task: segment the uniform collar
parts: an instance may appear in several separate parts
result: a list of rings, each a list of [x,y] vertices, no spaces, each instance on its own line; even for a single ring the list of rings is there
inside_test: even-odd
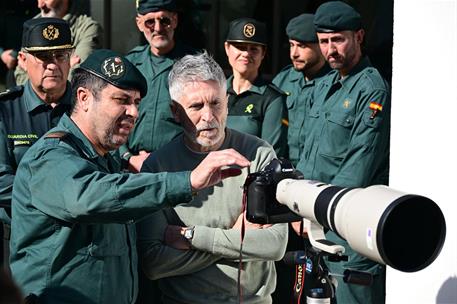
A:
[[[73,135],[74,142],[87,157],[87,158],[94,159],[100,157],[91,143],[69,116],[65,113],[61,118],[55,130],[52,131],[63,131],[69,133]]]
[[[295,70],[295,69],[292,64],[289,67],[289,72],[288,79],[292,82],[297,82],[299,86],[299,87],[304,88],[305,86],[314,85],[315,81],[329,73],[332,70],[326,62],[323,67],[319,70],[312,80],[307,81],[304,76],[304,74],[300,71]]]
[[[359,79],[361,77],[357,76],[365,69],[372,66],[370,61],[368,57],[364,56],[348,74],[344,79],[340,79],[340,75],[338,71],[334,70],[329,73],[330,77],[325,81],[331,85],[339,85],[343,87],[348,91],[352,89]]]
[[[74,14],[74,13],[69,12],[63,16],[62,19],[68,22],[70,26],[70,27],[74,24],[78,16],[78,14]],[[44,18],[41,16],[41,12],[39,13],[33,17],[33,19],[40,18]],[[76,1],[71,1],[74,2]]]
[[[68,22],[71,27],[75,22],[78,16],[74,14],[68,13],[62,18],[62,19]]]
[[[32,88],[30,81],[31,80],[28,80],[25,85],[24,91],[23,98],[27,111],[27,112],[31,112],[41,106],[45,106],[46,105],[43,101],[36,93]],[[64,94],[59,100],[59,104],[62,104],[70,106],[71,104],[71,89],[70,84],[67,80],[66,89]]]
[[[246,91],[242,93],[250,92],[262,95],[265,91],[267,87],[268,83],[264,80],[262,76],[259,75],[252,84],[252,86]],[[231,94],[237,95],[237,94],[233,89],[233,75],[231,75],[227,80],[227,92]]]
[[[173,49],[168,53],[160,57],[162,57],[169,60],[165,60],[164,67],[165,68],[174,64],[174,62],[189,53],[190,52],[185,52],[188,50],[181,41],[177,40],[175,45]],[[151,57],[154,56],[151,52],[149,43],[143,46],[143,49],[140,55],[140,60],[134,64],[138,65],[149,64],[151,61]]]
[[[326,62],[323,67],[314,75],[313,79],[307,81],[302,73],[300,72],[303,75],[301,83],[300,81],[300,85],[303,89],[306,86],[314,86],[316,81],[320,78],[321,78],[327,74],[332,70]]]
[[[293,66],[294,65],[290,65],[289,74],[289,80],[292,82],[300,81],[300,84],[304,83],[304,76],[302,72],[296,70]]]
[[[368,57],[364,55],[361,59],[357,64],[358,65],[354,66],[345,78],[340,80],[341,84],[349,89],[351,89],[353,86],[357,81],[359,77],[354,77],[366,68],[372,66],[370,61]]]
[[[328,64],[329,63],[325,63],[324,65],[318,72],[313,79],[314,80],[316,80],[326,75],[331,71],[332,71],[332,70]]]

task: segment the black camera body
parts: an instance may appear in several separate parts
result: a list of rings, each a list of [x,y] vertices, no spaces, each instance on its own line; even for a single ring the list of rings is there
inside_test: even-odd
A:
[[[289,178],[294,179],[303,179],[303,174],[294,168],[290,161],[283,159],[274,159],[261,171],[249,174],[246,180],[245,187],[245,191],[247,191],[247,199],[246,214],[247,220],[253,223],[264,224],[284,223],[298,221],[303,219],[293,212],[286,206],[279,203],[276,199],[277,184],[283,179]]]

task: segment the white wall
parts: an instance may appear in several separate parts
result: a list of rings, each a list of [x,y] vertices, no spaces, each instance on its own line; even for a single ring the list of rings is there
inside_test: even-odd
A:
[[[394,40],[392,102],[391,159],[390,186],[400,190],[426,196],[434,200],[441,208],[445,215],[447,227],[447,237],[441,254],[431,266],[416,273],[401,273],[389,268],[387,275],[387,303],[457,303],[457,59],[457,30],[457,0],[394,0]]]

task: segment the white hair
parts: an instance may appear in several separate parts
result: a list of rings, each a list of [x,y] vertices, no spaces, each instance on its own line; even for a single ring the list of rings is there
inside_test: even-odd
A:
[[[226,92],[226,78],[222,69],[214,59],[206,52],[194,55],[186,55],[174,64],[174,65],[168,76],[169,92],[172,100],[179,102],[180,99],[184,93],[184,87],[190,83],[206,81],[214,81]]]

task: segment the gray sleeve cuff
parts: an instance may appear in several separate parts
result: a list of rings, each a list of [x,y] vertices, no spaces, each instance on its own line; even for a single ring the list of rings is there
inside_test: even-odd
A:
[[[191,244],[192,248],[203,251],[213,253],[214,242],[215,232],[216,228],[214,228],[203,226],[195,226],[194,231],[194,235],[192,239]]]

